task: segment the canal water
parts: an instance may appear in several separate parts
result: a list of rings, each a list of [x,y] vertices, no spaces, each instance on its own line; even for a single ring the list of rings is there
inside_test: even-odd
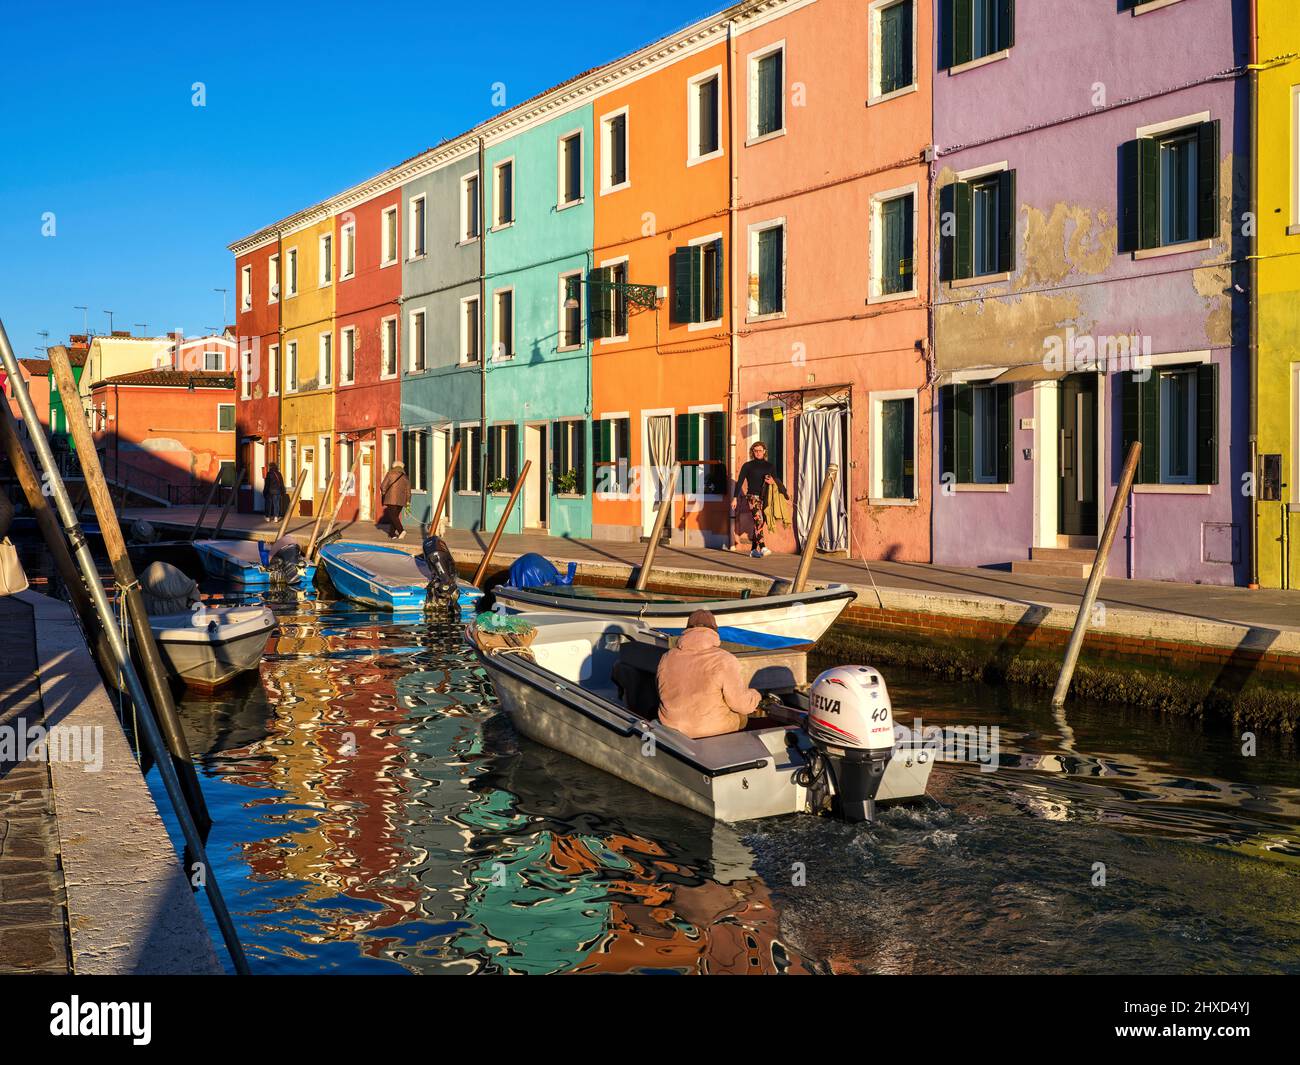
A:
[[[929,725],[999,727],[996,762],[956,761],[936,765],[928,803],[888,810],[870,827],[799,815],[728,827],[702,818],[517,736],[457,633],[333,603],[297,597],[274,603],[281,625],[254,680],[209,699],[187,696],[181,706],[214,824],[207,846],[254,970],[267,973],[570,972],[1160,973],[1300,972],[1300,765],[1290,741],[1261,737],[1252,757],[1235,731],[1123,708],[1075,706],[1054,717],[1044,696],[893,672],[887,676],[899,720]],[[149,777],[162,809],[168,809],[156,772]]]

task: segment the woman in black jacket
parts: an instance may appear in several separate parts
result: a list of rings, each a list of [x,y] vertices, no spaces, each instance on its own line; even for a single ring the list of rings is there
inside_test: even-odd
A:
[[[741,468],[736,477],[735,493],[733,497],[733,510],[739,497],[746,499],[752,518],[754,527],[751,556],[762,557],[772,553],[765,545],[766,523],[764,509],[767,490],[781,490],[775,476],[774,468],[767,458],[767,447],[761,442],[757,442],[750,447],[750,459]]]

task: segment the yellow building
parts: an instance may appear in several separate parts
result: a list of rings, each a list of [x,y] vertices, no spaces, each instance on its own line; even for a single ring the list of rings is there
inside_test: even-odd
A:
[[[121,332],[108,336],[96,336],[91,339],[83,372],[79,381],[79,390],[84,406],[89,406],[91,389],[94,384],[107,378],[145,370],[171,368],[174,338],[170,336],[158,337],[135,337]]]
[[[1254,166],[1258,225],[1254,333],[1257,352],[1256,414],[1257,436],[1257,567],[1260,586],[1271,588],[1300,586],[1300,555],[1295,542],[1300,526],[1300,154],[1300,20],[1296,20],[1294,0],[1258,0],[1258,120]]]
[[[288,492],[294,492],[301,474],[305,477],[301,498],[300,513],[315,514],[323,502],[333,464],[335,337],[334,320],[337,255],[333,217],[322,212],[310,217],[280,236],[278,272],[281,307],[281,329],[278,373],[280,384],[280,452]]]

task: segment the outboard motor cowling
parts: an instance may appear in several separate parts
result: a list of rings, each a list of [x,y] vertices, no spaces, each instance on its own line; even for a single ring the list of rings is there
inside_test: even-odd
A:
[[[422,551],[429,575],[426,591],[426,610],[440,605],[447,606],[457,601],[458,591],[455,563],[444,541],[436,535],[430,535],[425,538],[422,545]]]
[[[277,547],[271,554],[266,567],[272,584],[294,584],[300,579],[303,567],[303,557],[301,548],[294,542],[288,542]]]
[[[809,737],[828,764],[840,815],[850,821],[870,821],[874,816],[875,799],[893,752],[895,741],[891,702],[884,679],[875,668],[861,666],[839,666],[821,673],[811,687],[807,728]]]

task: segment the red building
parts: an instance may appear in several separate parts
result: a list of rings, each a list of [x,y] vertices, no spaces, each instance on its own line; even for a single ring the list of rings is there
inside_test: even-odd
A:
[[[268,463],[279,462],[280,399],[279,389],[281,306],[279,296],[279,242],[272,241],[236,254],[236,267],[236,381],[237,463],[246,473],[238,502],[241,513],[262,510],[262,488]]]
[[[408,225],[402,217],[400,189],[396,188],[339,211],[335,219],[334,238],[339,257],[335,299],[336,355],[335,422],[340,486],[346,486],[352,473],[355,493],[343,502],[339,520],[374,520],[378,515],[378,488],[386,462],[400,454],[401,369],[403,324],[401,320],[400,301]]]

